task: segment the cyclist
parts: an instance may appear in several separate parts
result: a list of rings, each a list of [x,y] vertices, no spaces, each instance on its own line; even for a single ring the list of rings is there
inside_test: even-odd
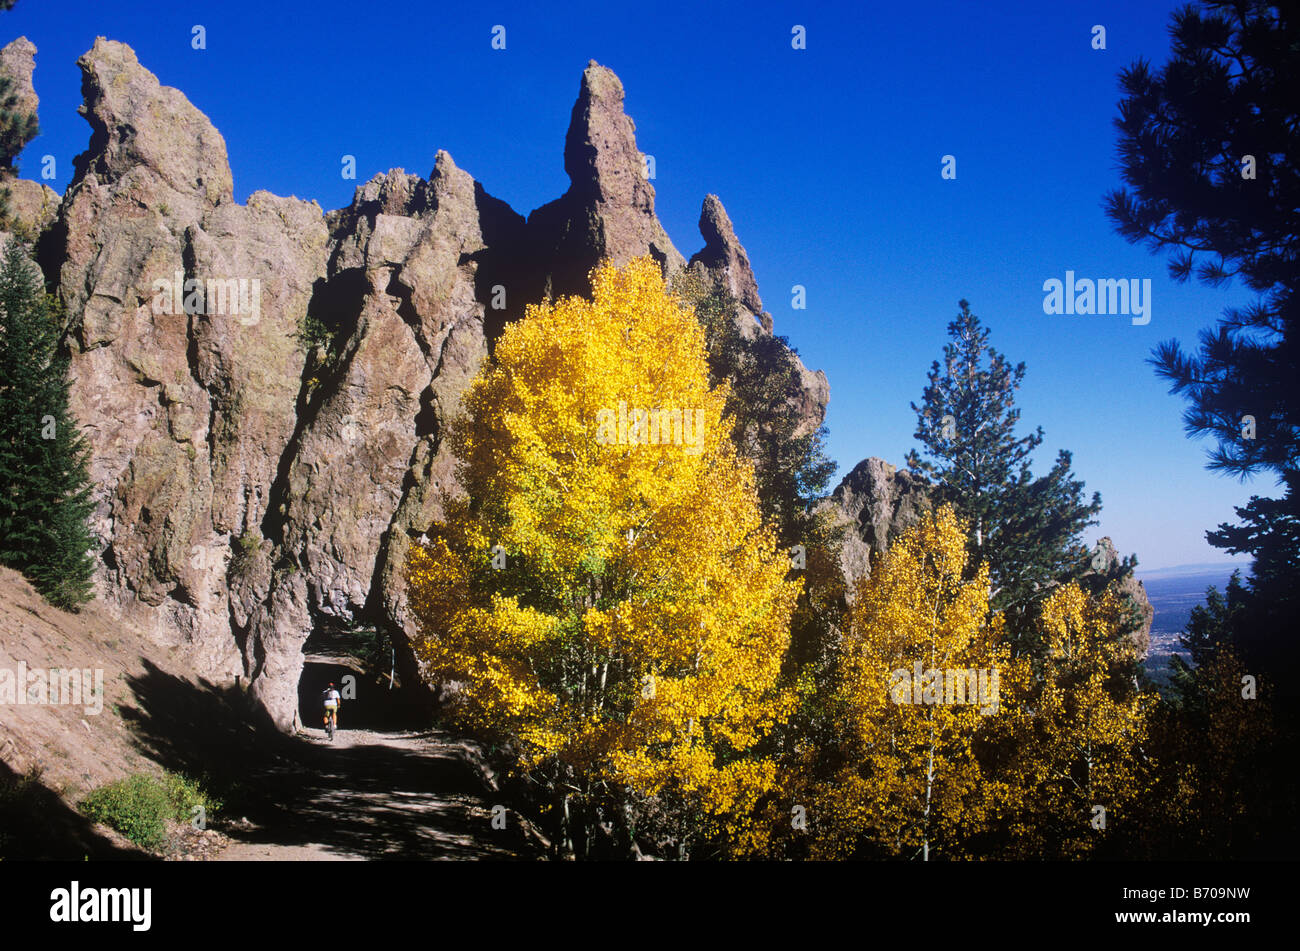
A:
[[[335,687],[334,683],[330,682],[327,688],[322,695],[322,699],[324,707],[324,722],[327,728],[332,724],[334,729],[338,727],[337,713],[341,703],[341,695]]]

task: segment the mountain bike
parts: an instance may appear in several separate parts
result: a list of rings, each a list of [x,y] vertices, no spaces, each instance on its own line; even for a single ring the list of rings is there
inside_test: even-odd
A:
[[[335,724],[336,712],[333,710],[327,710],[326,719],[326,730],[328,738],[332,743],[335,733]]]

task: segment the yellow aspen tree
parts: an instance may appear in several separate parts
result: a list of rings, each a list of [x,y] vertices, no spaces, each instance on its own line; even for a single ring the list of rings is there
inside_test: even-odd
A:
[[[1002,638],[1002,620],[989,612],[989,575],[986,564],[967,576],[967,527],[947,505],[902,534],[861,583],[851,611],[841,649],[839,683],[833,703],[839,709],[835,773],[819,786],[810,818],[814,858],[884,855],[923,860],[966,856],[965,843],[984,829],[1010,791],[982,771],[976,752],[977,738],[990,720],[1004,715],[1023,678]]]
[[[1140,691],[1132,678],[1137,649],[1126,633],[1123,601],[1111,587],[1091,598],[1075,583],[1069,583],[1044,600],[1040,620],[1047,649],[1035,699],[1027,703],[1016,751],[1015,782],[1026,809],[1009,824],[1010,851],[1025,858],[1082,857],[1095,851],[1123,820],[1136,798],[1147,795],[1152,764],[1143,749],[1148,733],[1148,717],[1156,701],[1154,693]]]
[[[456,684],[454,710],[465,722],[511,746],[526,777],[551,789],[558,827],[579,855],[587,854],[593,830],[616,825],[630,843],[638,817],[678,810],[677,847],[693,837],[746,838],[754,803],[771,787],[776,767],[758,745],[790,712],[794,697],[778,683],[799,583],[758,511],[751,467],[734,451],[724,413],[725,388],[709,388],[702,329],[690,308],[667,292],[657,264],[643,257],[620,269],[605,265],[592,271],[593,299],[567,298],[529,310],[499,338],[493,361],[471,384],[453,439],[466,492],[429,531],[430,544],[413,548],[408,564],[411,604],[422,631],[414,646],[430,680]]]

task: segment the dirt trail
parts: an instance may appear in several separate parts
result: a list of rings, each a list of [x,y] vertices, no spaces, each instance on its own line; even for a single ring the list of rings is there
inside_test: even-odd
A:
[[[246,786],[256,794],[247,811],[248,823],[234,822],[221,829],[234,840],[218,860],[517,859],[541,858],[545,846],[513,810],[506,813],[506,829],[492,829],[492,808],[498,801],[472,747],[440,732],[384,732],[340,729],[331,744],[321,729],[309,729],[300,734],[292,755],[248,776]]]
[[[365,679],[357,662],[322,637],[323,649],[306,656],[305,704],[319,711],[317,697],[327,681],[356,673],[367,702],[345,702],[341,715],[344,728],[330,744],[317,724],[293,737],[257,727],[244,690],[237,685],[211,683],[191,673],[196,664],[184,649],[161,647],[96,601],[74,616],[54,609],[18,574],[0,566],[0,668],[64,668],[103,672],[97,706],[36,703],[6,705],[0,712],[0,789],[23,787],[24,797],[0,802],[0,856],[68,860],[145,860],[150,856],[107,827],[94,825],[75,806],[88,791],[130,775],[162,768],[201,780],[228,804],[201,837],[190,835],[184,822],[172,857],[201,861],[217,855],[227,860],[302,859],[529,859],[544,856],[546,847],[511,809],[504,829],[492,829],[492,805],[511,805],[494,790],[476,747],[450,733],[399,729],[417,719],[402,720],[385,685]]]

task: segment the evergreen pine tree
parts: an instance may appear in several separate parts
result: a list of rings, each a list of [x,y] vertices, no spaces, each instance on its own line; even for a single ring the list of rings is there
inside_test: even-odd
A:
[[[1247,595],[1241,580],[1240,571],[1234,571],[1223,593],[1213,586],[1206,589],[1206,603],[1192,609],[1185,631],[1180,637],[1180,645],[1190,653],[1189,661],[1174,653],[1170,660],[1172,697],[1175,706],[1189,714],[1203,713],[1207,701],[1204,676],[1221,650],[1233,648],[1234,633],[1240,626],[1240,618]]]
[[[1290,5],[1250,0],[1209,0],[1180,8],[1170,16],[1171,57],[1162,67],[1140,59],[1119,73],[1124,96],[1116,120],[1121,176],[1126,186],[1106,195],[1106,211],[1121,236],[1156,253],[1168,253],[1171,278],[1219,287],[1237,278],[1258,297],[1246,306],[1228,308],[1216,326],[1202,330],[1195,349],[1170,339],[1157,346],[1150,362],[1187,405],[1183,423],[1189,436],[1211,436],[1209,469],[1244,478],[1264,473],[1276,477],[1281,497],[1254,496],[1236,512],[1240,521],[1206,533],[1209,544],[1256,559],[1238,611],[1232,613],[1233,641],[1247,665],[1272,675],[1279,712],[1293,729],[1300,723],[1300,641],[1294,634],[1300,567],[1300,271],[1297,265],[1297,209],[1300,198],[1299,129],[1293,78],[1300,65],[1300,19]]]
[[[88,470],[89,449],[69,411],[67,359],[58,353],[59,327],[52,300],[45,294],[40,273],[17,238],[9,238],[0,265],[0,562],[24,573],[52,604],[70,610],[93,598],[91,540],[88,519],[92,508]]]
[[[0,77],[0,178],[11,179],[17,175],[15,159],[29,141],[39,133],[38,119],[35,114],[22,111],[17,108],[17,96],[12,90],[12,80],[8,77]]]
[[[1094,493],[1090,503],[1083,500],[1083,483],[1071,476],[1071,454],[1063,449],[1048,474],[1035,479],[1031,470],[1031,455],[1044,439],[1041,427],[1026,436],[1015,435],[1021,412],[1014,405],[1014,395],[1025,375],[1025,364],[1013,365],[989,345],[989,333],[962,299],[958,316],[949,324],[943,364],[933,362],[921,406],[911,404],[918,417],[917,437],[925,454],[912,450],[906,459],[911,472],[936,482],[936,503],[952,502],[971,525],[971,565],[990,564],[993,607],[1004,612],[1017,649],[1037,648],[1032,629],[1037,605],[1058,585],[1081,577],[1090,567],[1088,553],[1079,536],[1101,509],[1100,494]],[[1135,561],[1125,561],[1110,579],[1130,572]]]

